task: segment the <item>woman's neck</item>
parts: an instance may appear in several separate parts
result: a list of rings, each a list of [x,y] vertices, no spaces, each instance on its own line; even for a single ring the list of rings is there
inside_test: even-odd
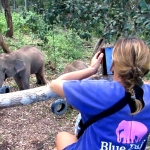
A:
[[[122,84],[123,85],[124,85],[122,80],[121,77],[119,77],[118,73],[115,71],[114,70],[113,80],[118,82]]]

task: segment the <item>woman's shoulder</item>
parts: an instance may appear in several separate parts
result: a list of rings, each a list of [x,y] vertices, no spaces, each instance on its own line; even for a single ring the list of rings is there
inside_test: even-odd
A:
[[[110,90],[119,89],[124,89],[123,85],[119,82],[115,81],[101,80],[88,80],[88,82],[85,80],[81,81],[83,82],[87,82],[85,83],[88,84],[92,86],[93,86],[97,87],[95,86],[102,87],[104,90],[105,88],[109,89],[110,87]]]
[[[71,88],[80,89],[85,89],[85,91],[89,90],[92,91],[92,90],[96,91],[96,89],[101,91],[102,93],[102,91],[106,92],[110,91],[114,92],[115,91],[122,91],[124,92],[125,90],[121,83],[117,82],[118,81],[114,81],[102,80],[103,79],[99,80],[84,79],[82,80],[78,81],[80,80],[66,81],[68,82],[64,83],[64,86],[67,86],[70,90]]]
[[[119,99],[123,97],[125,93],[125,90],[121,83],[115,81],[101,80],[91,80],[85,79],[80,81],[78,80],[71,81],[64,83],[64,87],[65,95],[71,95],[70,97],[78,96],[92,97],[94,99],[98,99],[98,101],[100,96],[101,98],[102,99],[106,99],[104,98],[111,99],[112,99],[112,95],[115,98]]]
[[[142,87],[142,88],[144,91],[144,95],[148,95],[146,96],[150,97],[150,84],[146,83],[144,83]]]
[[[125,89],[122,84],[116,81],[100,80],[91,80],[87,81],[82,81],[81,85],[82,84],[86,84],[83,86],[87,88],[84,89],[87,89],[91,91],[92,94],[92,91],[98,94],[95,94],[101,96],[99,97],[104,97],[104,96],[108,98],[109,97],[113,97],[111,96],[121,98],[123,95],[124,97],[125,91]]]

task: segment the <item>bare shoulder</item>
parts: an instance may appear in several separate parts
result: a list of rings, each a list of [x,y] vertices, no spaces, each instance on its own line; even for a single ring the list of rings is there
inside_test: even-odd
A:
[[[144,84],[150,84],[150,80],[143,80]]]

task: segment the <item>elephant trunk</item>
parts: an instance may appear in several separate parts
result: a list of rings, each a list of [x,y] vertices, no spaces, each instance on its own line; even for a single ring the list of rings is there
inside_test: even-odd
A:
[[[120,130],[117,128],[116,130],[117,140],[120,144],[121,141],[120,136]]]

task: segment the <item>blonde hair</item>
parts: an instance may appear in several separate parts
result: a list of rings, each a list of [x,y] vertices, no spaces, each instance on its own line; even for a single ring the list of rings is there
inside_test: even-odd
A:
[[[142,86],[143,85],[142,78],[149,70],[150,66],[150,52],[148,47],[144,41],[138,38],[134,37],[129,37],[131,38],[127,38],[119,39],[115,44],[112,57],[114,66],[116,71],[121,78],[123,82],[123,84],[127,92],[128,92],[133,96],[135,95],[133,87],[136,85],[138,86]],[[141,101],[137,99],[135,99],[135,104],[136,110],[131,114],[135,114],[139,112],[140,112],[143,107],[143,105]]]

